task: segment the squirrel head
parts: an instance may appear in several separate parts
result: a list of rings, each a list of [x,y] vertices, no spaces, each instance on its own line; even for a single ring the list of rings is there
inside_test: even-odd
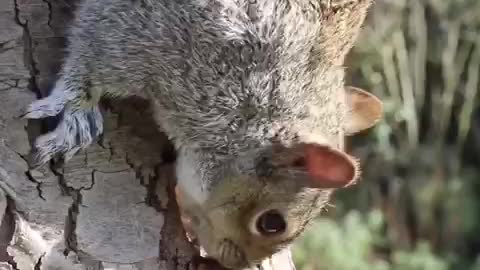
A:
[[[200,246],[205,250],[208,256],[216,259],[224,266],[235,269],[248,266],[253,263],[257,263],[289,244],[302,232],[307,224],[314,219],[326,204],[332,190],[352,184],[358,178],[358,167],[354,159],[342,152],[329,147],[315,144],[300,144],[289,147],[273,145],[262,150],[255,151],[228,161],[222,167],[215,170],[217,179],[211,179],[218,182],[208,191],[202,192],[202,187],[198,187],[199,193],[192,193],[192,188],[185,188],[181,180],[177,188],[177,199],[188,231],[196,237]],[[180,168],[185,172],[185,164],[179,159]],[[177,171],[178,177],[186,177],[181,172]],[[187,164],[193,168],[195,164]]]
[[[216,159],[216,155],[207,152],[182,150],[177,161],[177,198],[186,231],[193,235],[209,257],[213,257],[226,267],[237,269],[257,263],[288,245],[301,234],[309,223],[315,219],[326,205],[332,192],[336,189],[353,185],[359,177],[359,167],[355,159],[340,149],[315,142],[298,142],[291,145],[276,143],[221,160]],[[353,134],[373,126],[382,115],[382,104],[375,96],[357,88],[347,87],[345,91],[349,108],[345,125],[345,133]],[[198,181],[199,176],[203,181]]]

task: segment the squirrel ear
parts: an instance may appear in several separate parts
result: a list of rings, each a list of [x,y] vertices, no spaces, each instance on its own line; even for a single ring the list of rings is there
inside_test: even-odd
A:
[[[308,173],[309,177],[309,186],[316,188],[340,188],[348,186],[354,183],[359,176],[359,172],[357,162],[343,152],[328,147],[315,144],[306,144],[304,150],[304,163],[305,169]]]
[[[301,143],[291,147],[286,147],[278,145],[274,146],[271,158],[272,165],[277,168],[285,168],[293,172],[295,171],[300,172],[300,179],[305,182],[306,186],[314,188],[340,188],[349,186],[355,183],[359,176],[360,172],[356,160],[345,153],[327,146],[314,143]]]
[[[345,90],[348,108],[348,112],[346,116],[346,122],[344,126],[346,135],[352,135],[359,132],[372,127],[382,118],[383,114],[383,105],[381,101],[376,97],[370,93],[358,88],[347,86]]]
[[[327,146],[313,143],[301,143],[292,147],[288,147],[278,146],[274,147],[271,158],[272,163],[275,167],[292,169],[301,171],[306,177],[301,177],[306,182],[305,185],[312,188],[340,188],[352,185],[359,177],[360,173],[357,162],[350,156],[343,152]]]

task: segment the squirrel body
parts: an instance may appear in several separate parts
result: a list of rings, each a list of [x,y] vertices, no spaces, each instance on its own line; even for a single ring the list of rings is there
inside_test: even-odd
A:
[[[358,167],[355,161],[342,151],[344,136],[372,126],[378,119],[381,111],[379,101],[365,92],[345,89],[343,59],[354,43],[371,0],[258,0],[254,1],[244,0],[83,0],[68,35],[67,55],[58,79],[50,95],[34,102],[26,108],[25,117],[38,119],[63,113],[63,117],[56,129],[38,138],[33,146],[31,166],[39,166],[60,153],[67,161],[77,152],[91,144],[103,131],[103,121],[98,102],[104,97],[116,98],[134,95],[146,96],[151,102],[155,118],[177,149],[177,193],[180,208],[207,254],[227,267],[240,268],[260,261],[292,242],[327,203],[332,190],[353,183],[358,176]]]

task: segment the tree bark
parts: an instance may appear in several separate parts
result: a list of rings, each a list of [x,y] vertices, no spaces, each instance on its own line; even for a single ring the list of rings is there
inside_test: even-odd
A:
[[[172,148],[165,136],[159,132],[149,114],[148,103],[141,99],[130,99],[105,105],[105,132],[101,141],[78,154],[64,166],[47,165],[29,172],[25,158],[35,137],[53,127],[54,121],[26,121],[19,118],[20,110],[36,98],[47,95],[61,64],[65,42],[64,31],[71,20],[77,1],[61,0],[1,0],[0,5],[0,248],[0,270],[97,270],[216,269],[215,263],[197,258],[197,253],[187,241],[179,219],[173,189],[174,181],[168,171],[174,161]],[[289,249],[264,262],[260,268],[278,270],[294,269]]]

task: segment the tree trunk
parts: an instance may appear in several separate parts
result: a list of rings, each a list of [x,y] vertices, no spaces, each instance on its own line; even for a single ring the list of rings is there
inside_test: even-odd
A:
[[[29,172],[25,158],[29,151],[32,139],[53,126],[47,121],[33,121],[29,123],[18,118],[21,109],[37,97],[47,95],[61,64],[65,41],[63,33],[73,16],[76,1],[60,0],[1,0],[0,5],[0,248],[0,270],[62,270],[127,269],[131,270],[182,269],[213,269],[219,267],[206,260],[197,260],[197,253],[187,241],[179,221],[173,190],[174,182],[168,171],[174,161],[174,154],[171,146],[164,135],[158,132],[155,124],[149,116],[147,102],[140,99],[132,99],[105,105],[105,132],[101,141],[78,154],[64,166],[47,165]],[[261,264],[263,269],[294,269],[288,249]]]

